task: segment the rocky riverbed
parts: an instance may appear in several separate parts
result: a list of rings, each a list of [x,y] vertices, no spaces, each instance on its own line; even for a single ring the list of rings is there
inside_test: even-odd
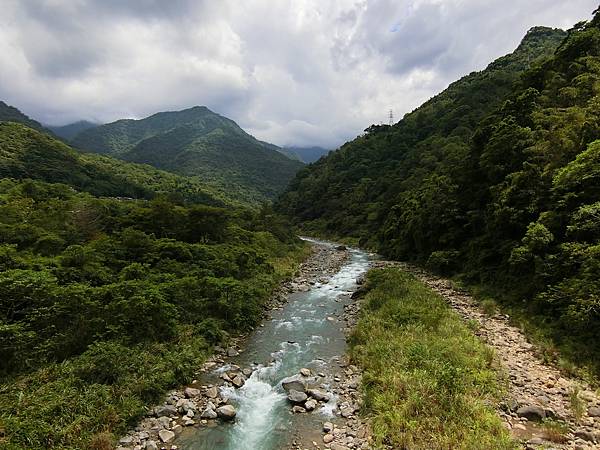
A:
[[[257,367],[252,365],[241,367],[231,362],[244,352],[247,336],[240,336],[229,341],[227,347],[215,347],[215,353],[198,370],[197,379],[189,386],[169,392],[163,402],[150,410],[147,415],[138,425],[119,441],[118,450],[168,449],[175,450],[181,447],[178,441],[181,434],[189,433],[190,429],[213,428],[222,423],[235,421],[238,412],[226,393],[242,388]],[[297,374],[289,374],[301,383],[292,384],[296,389],[287,389],[291,414],[308,414],[328,404],[343,421],[339,423],[322,422],[323,431],[316,430],[322,437],[323,447],[341,450],[345,448],[366,448],[366,429],[356,418],[355,414],[361,408],[358,394],[359,370],[341,358],[338,365],[339,371],[335,375],[320,373],[304,368]],[[300,266],[298,276],[284,284],[275,292],[265,313],[265,320],[269,320],[275,312],[282,309],[291,294],[307,291],[328,281],[348,260],[350,252],[343,246],[333,246],[314,243],[310,257]],[[350,311],[343,317],[326,317],[333,321],[350,319]]]
[[[490,316],[484,313],[469,294],[454,287],[450,281],[433,275],[419,268],[407,264],[390,263],[412,273],[447,300],[452,307],[463,319],[476,322],[478,326],[476,333],[481,339],[494,349],[506,373],[508,381],[508,397],[497,407],[498,413],[514,438],[522,442],[525,448],[556,448],[583,449],[600,448],[600,399],[593,389],[583,381],[571,378],[565,375],[557,368],[543,361],[536,349],[519,329],[510,325],[508,316],[500,314]],[[382,262],[375,265],[383,266],[391,264]]]

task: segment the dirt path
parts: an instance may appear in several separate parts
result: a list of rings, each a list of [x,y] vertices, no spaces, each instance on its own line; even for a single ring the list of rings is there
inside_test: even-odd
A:
[[[479,325],[476,334],[496,351],[509,380],[508,397],[498,408],[498,412],[506,426],[514,437],[524,443],[524,448],[558,448],[581,449],[600,448],[600,398],[589,385],[582,381],[566,377],[556,368],[543,362],[537,354],[534,347],[519,329],[510,325],[507,316],[498,314],[490,316],[483,313],[469,294],[453,287],[450,281],[434,276],[423,270],[407,264],[392,263],[413,274],[448,301],[454,310],[466,320],[476,321]],[[554,426],[544,425],[541,421],[552,419]],[[563,423],[562,427],[555,423]]]

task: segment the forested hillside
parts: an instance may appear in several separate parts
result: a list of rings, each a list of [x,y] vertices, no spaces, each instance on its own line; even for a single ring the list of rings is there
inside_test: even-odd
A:
[[[196,180],[161,171],[146,165],[129,163],[103,156],[91,154],[82,154],[52,136],[16,122],[0,122],[0,177],[20,179],[30,178],[51,183],[63,183],[97,196],[112,197],[151,198],[157,195],[171,195],[186,201],[199,202],[218,206],[233,202],[224,194]]]
[[[32,119],[14,107],[9,105],[2,101],[0,101],[0,122],[13,122],[22,123],[33,129],[44,131],[44,127],[38,122]]]
[[[391,257],[414,260],[446,273],[461,272],[467,281],[496,290],[498,296],[527,312],[560,345],[576,359],[600,361],[598,347],[591,344],[600,331],[600,312],[597,295],[600,290],[600,215],[600,101],[600,16],[598,12],[592,21],[578,24],[568,33],[542,28],[532,29],[515,52],[494,62],[486,70],[465,77],[391,127],[371,126],[364,135],[300,172],[280,201],[279,208],[308,230],[328,236],[350,237]]]
[[[83,131],[72,140],[73,144],[80,149],[114,156],[128,161],[149,164],[155,167],[185,176],[195,176],[223,191],[232,193],[232,197],[256,203],[273,198],[283,190],[289,181],[302,166],[300,161],[291,159],[280,152],[278,147],[258,140],[245,132],[233,121],[217,114],[204,107],[195,107],[177,112],[162,112],[140,120],[122,120]]]

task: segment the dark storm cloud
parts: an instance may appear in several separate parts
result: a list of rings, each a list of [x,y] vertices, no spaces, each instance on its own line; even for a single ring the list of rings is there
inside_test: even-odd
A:
[[[56,124],[82,119],[108,121],[124,117],[142,117],[157,111],[203,104],[228,116],[259,137],[280,144],[336,146],[374,122],[384,121],[390,107],[400,117],[462,75],[483,68],[492,60],[514,49],[529,27],[536,25],[567,27],[591,15],[597,0],[487,0],[279,0],[221,1],[176,0],[3,0],[0,26],[0,97],[41,121]]]

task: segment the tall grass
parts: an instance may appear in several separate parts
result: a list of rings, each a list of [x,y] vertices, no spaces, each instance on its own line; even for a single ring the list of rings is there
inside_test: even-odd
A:
[[[467,326],[447,305],[444,300],[410,275],[398,269],[371,270],[366,283],[368,292],[364,298],[361,317],[351,340],[351,357],[364,368],[363,384],[366,410],[371,419],[375,445],[379,448],[410,449],[511,449],[515,446],[492,406],[501,395],[503,384],[495,367],[494,353],[474,336]]]

